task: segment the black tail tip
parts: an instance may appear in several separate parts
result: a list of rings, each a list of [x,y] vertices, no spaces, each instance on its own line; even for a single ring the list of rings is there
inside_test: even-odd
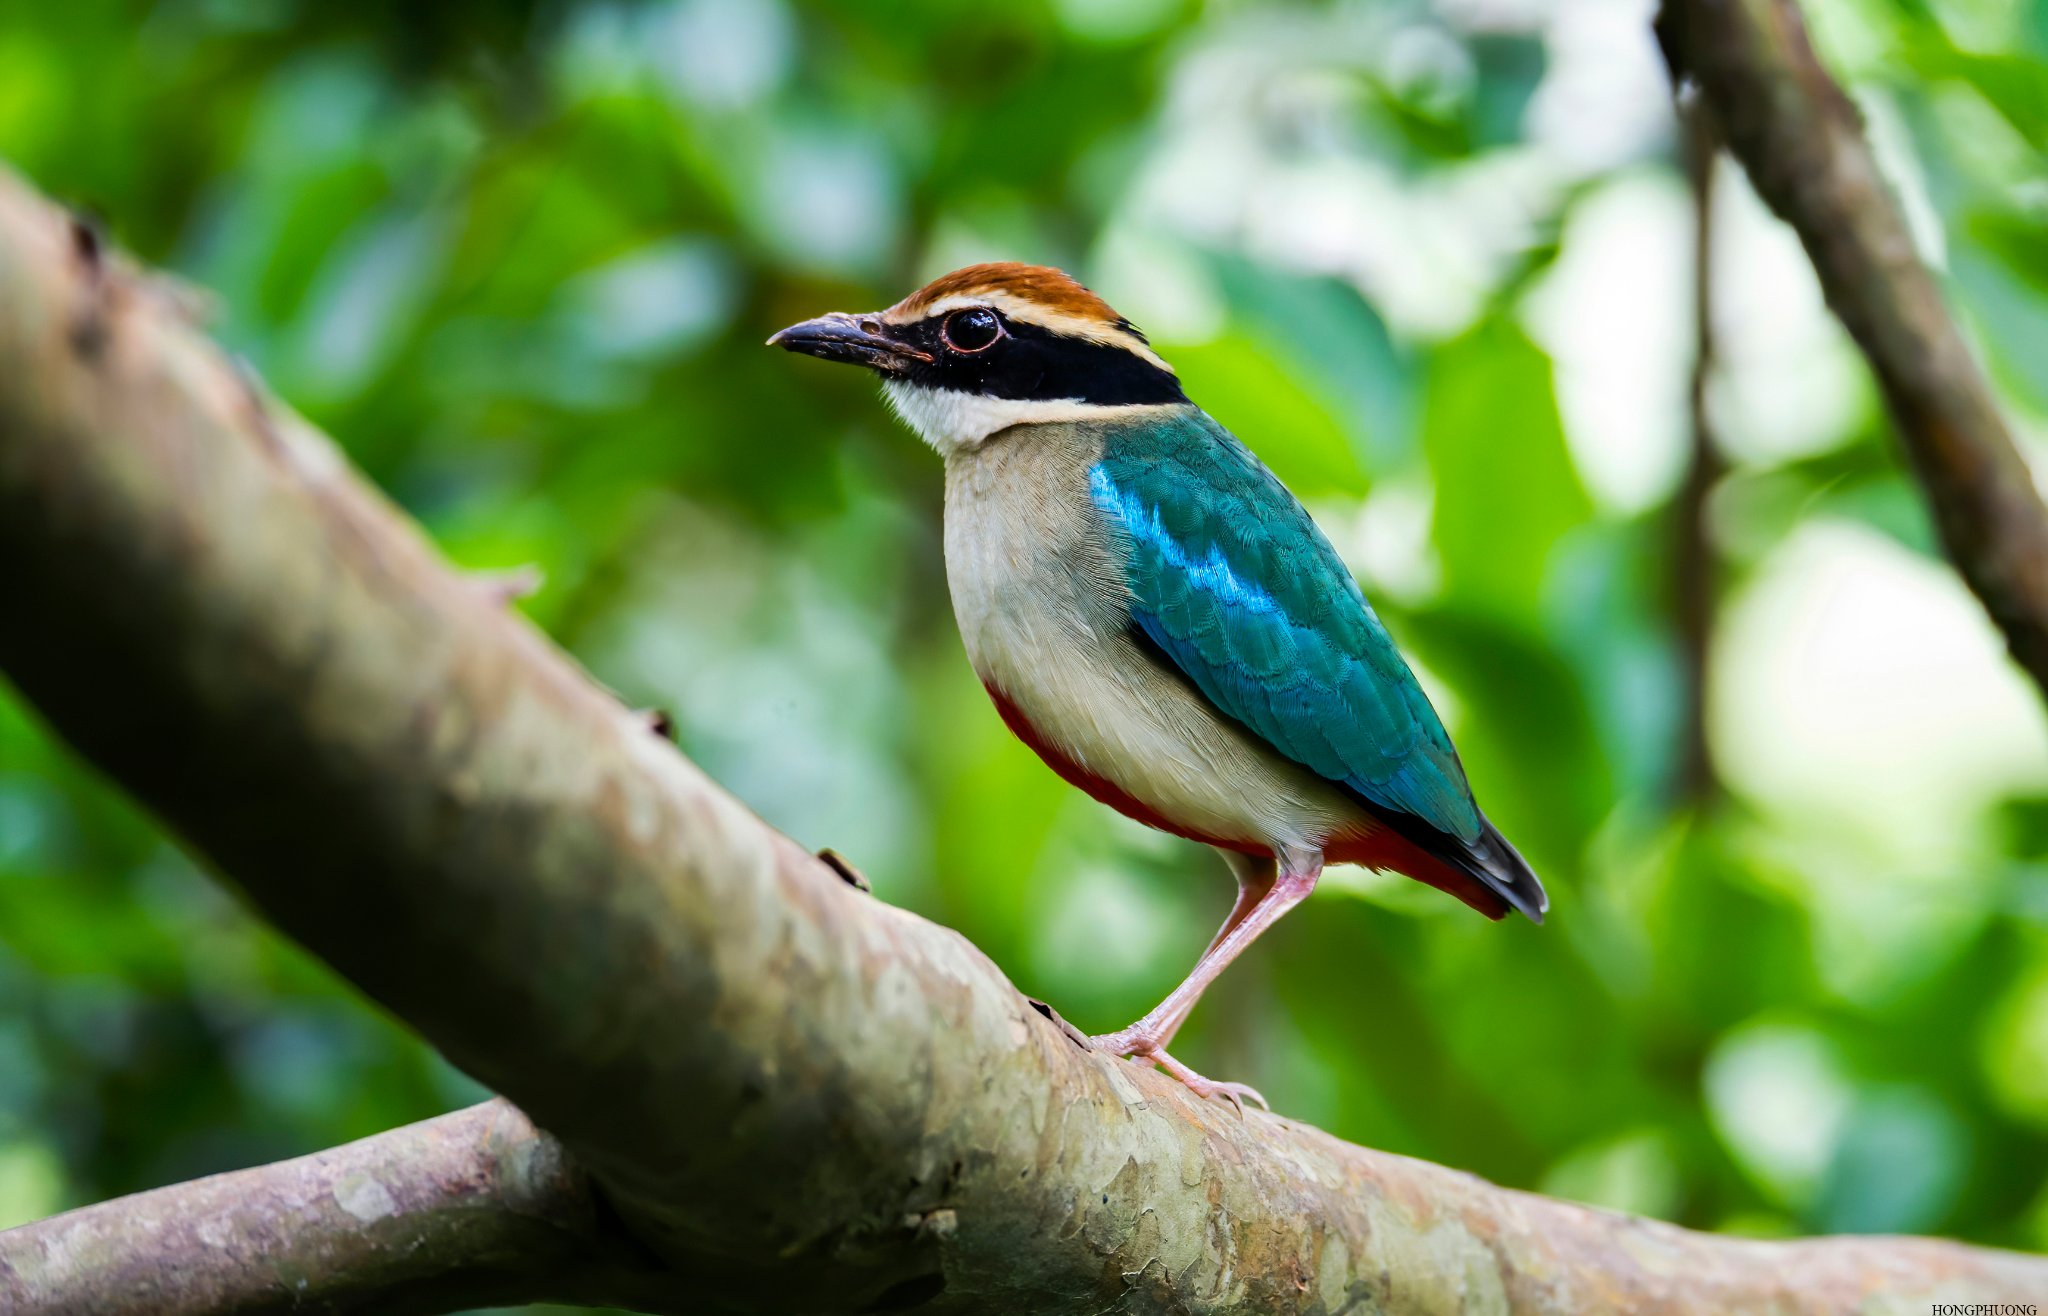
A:
[[[1490,821],[1484,821],[1481,837],[1472,848],[1474,875],[1518,912],[1540,927],[1544,923],[1549,904],[1547,894],[1539,878],[1515,848]]]

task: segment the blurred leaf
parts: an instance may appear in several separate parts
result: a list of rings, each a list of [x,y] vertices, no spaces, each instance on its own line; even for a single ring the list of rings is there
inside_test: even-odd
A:
[[[1971,85],[2036,151],[2048,150],[2048,63],[2031,55],[2013,52],[1978,53],[1951,45],[1936,27],[1918,27],[1904,48],[1910,63],[1923,75],[1932,78],[1954,78]]]
[[[1437,611],[1405,619],[1396,628],[1397,637],[1410,644],[1426,666],[1450,682],[1465,711],[1456,728],[1459,748],[1484,808],[1535,857],[1570,861],[1606,809],[1613,788],[1584,700],[1573,674],[1560,658],[1523,633],[1489,616]]]
[[[1544,43],[1530,36],[1509,33],[1481,34],[1469,42],[1478,67],[1477,91],[1473,111],[1475,144],[1484,147],[1505,146],[1520,140],[1527,108],[1548,68]]]
[[[1355,451],[1327,401],[1310,390],[1294,370],[1247,338],[1232,336],[1199,345],[1165,345],[1161,349],[1175,365],[1187,394],[1252,448],[1302,499],[1334,493],[1358,494],[1364,483]]]
[[[1829,1232],[1907,1234],[1928,1232],[1939,1227],[1961,1188],[1967,1167],[1968,1139],[1955,1114],[1924,1093],[1906,1087],[1865,1093],[1857,1099],[1822,1183],[1817,1211]]]
[[[1542,1192],[1605,1208],[1654,1217],[1668,1216],[1675,1206],[1679,1170],[1664,1138],[1654,1128],[1616,1136],[1579,1150],[1554,1165],[1543,1181]]]
[[[1968,215],[1967,228],[1971,237],[1998,258],[2001,263],[2037,293],[2048,296],[2048,224],[2035,217],[2000,209],[1982,208]]]
[[[1334,279],[1294,277],[1253,267],[1241,259],[1215,257],[1211,264],[1234,312],[1254,327],[1280,360],[1296,363],[1316,392],[1342,405],[1331,409],[1356,437],[1352,446],[1372,464],[1374,476],[1405,463],[1414,449],[1414,364],[1392,339],[1385,321],[1355,289]]]
[[[1435,541],[1442,556],[1447,588],[1466,604],[1506,619],[1532,620],[1539,609],[1550,552],[1569,529],[1589,519],[1592,507],[1570,459],[1556,405],[1550,361],[1511,321],[1493,317],[1435,352],[1426,370],[1422,441],[1436,482]]]
[[[47,1144],[28,1139],[10,1140],[0,1136],[0,1231],[56,1213],[65,1206],[65,1177],[61,1161]]]

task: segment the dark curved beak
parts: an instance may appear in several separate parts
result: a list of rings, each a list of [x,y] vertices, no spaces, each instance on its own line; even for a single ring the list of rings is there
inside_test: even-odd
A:
[[[862,365],[887,373],[899,373],[915,362],[930,364],[932,355],[890,336],[887,327],[875,316],[860,316],[835,312],[784,328],[769,338],[766,344],[831,361]]]

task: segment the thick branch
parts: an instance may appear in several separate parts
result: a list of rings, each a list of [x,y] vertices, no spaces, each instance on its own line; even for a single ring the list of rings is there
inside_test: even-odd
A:
[[[0,175],[0,617],[0,665],[57,729],[234,878],[268,915],[558,1136],[698,1311],[731,1311],[1661,1312],[1902,1310],[1927,1301],[2026,1299],[2048,1290],[2048,1261],[1931,1241],[1851,1239],[1778,1244],[1718,1238],[1502,1190],[1451,1170],[1349,1146],[1287,1121],[1200,1102],[1162,1075],[1078,1047],[960,937],[867,897],[737,805],[474,583],[459,577],[304,423],[252,397],[232,367],[142,283],[75,241],[68,222]]]
[[[650,1260],[607,1233],[587,1183],[555,1142],[501,1100],[314,1155],[147,1192],[56,1216],[0,1236],[0,1312],[62,1316],[195,1316],[222,1313],[434,1312],[549,1295],[574,1302],[636,1302],[658,1297],[663,1285]]]
[[[1830,305],[1864,352],[1875,372],[1948,554],[2004,633],[2016,659],[2048,693],[2048,513],[2002,419],[1981,371],[1944,304],[1937,282],[1918,257],[1902,211],[1881,177],[1854,107],[1816,59],[1795,0],[1665,0],[1658,31],[1676,71],[1697,81],[1733,154],[1743,163],[1760,196],[1800,234]]]

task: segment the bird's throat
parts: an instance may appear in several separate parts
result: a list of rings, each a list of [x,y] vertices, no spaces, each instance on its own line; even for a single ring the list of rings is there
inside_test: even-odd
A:
[[[1053,399],[1014,399],[933,387],[898,378],[883,378],[882,389],[891,407],[920,438],[943,455],[977,447],[1001,432],[1022,425],[1101,422],[1171,409],[1186,403],[1145,403],[1099,404],[1075,398]]]

